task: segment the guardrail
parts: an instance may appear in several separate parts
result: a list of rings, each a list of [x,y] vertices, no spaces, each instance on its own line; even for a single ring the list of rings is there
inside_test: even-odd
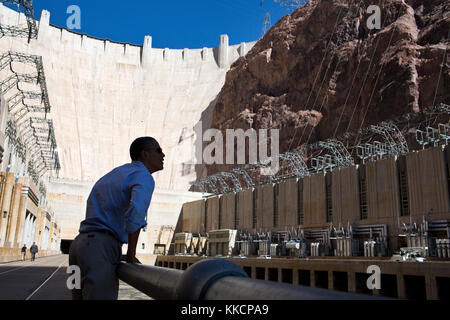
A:
[[[154,299],[160,300],[363,300],[388,299],[381,297],[336,291],[262,280],[251,279],[243,270],[233,263],[226,260],[216,259],[207,259],[195,263],[184,271],[175,269],[126,263],[122,262],[117,271],[120,279]]]

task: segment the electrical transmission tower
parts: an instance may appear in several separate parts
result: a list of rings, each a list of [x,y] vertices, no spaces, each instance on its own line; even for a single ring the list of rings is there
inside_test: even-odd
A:
[[[271,26],[271,17],[270,12],[271,11],[267,10],[264,16],[263,21],[262,31],[262,35],[263,37],[270,28]]]
[[[11,51],[6,52],[0,52],[0,70],[2,74],[0,81],[0,94],[5,100],[5,108],[10,114],[5,132],[13,151],[24,163],[29,175],[33,180],[41,193],[45,196],[46,188],[41,178],[48,171],[54,170],[58,173],[60,166],[53,124],[52,120],[46,118],[51,109],[46,82],[43,64],[41,56]],[[32,0],[0,0],[0,3],[18,12],[22,15],[17,25],[5,25],[0,20],[0,37],[24,38],[30,41],[37,38],[37,28],[34,13]],[[26,19],[26,24],[21,23],[22,18]],[[27,74],[22,72],[28,70]]]
[[[289,13],[292,13],[293,11],[309,2],[311,0],[273,0],[273,2],[281,6],[286,9]],[[266,10],[266,12],[263,19],[262,32],[262,36],[264,36],[266,32],[270,29],[271,25],[271,15],[269,10]],[[260,7],[262,7],[263,3],[267,0],[260,0]]]
[[[0,4],[1,3],[11,8],[15,7],[17,11],[25,15],[27,23],[27,25],[13,26],[0,25],[0,38],[4,36],[23,38],[27,38],[29,43],[30,39],[37,39],[37,28],[35,19],[34,15],[33,4],[33,0],[0,0]]]
[[[288,11],[291,12],[304,5],[311,0],[273,0],[274,2],[278,4],[284,8]]]

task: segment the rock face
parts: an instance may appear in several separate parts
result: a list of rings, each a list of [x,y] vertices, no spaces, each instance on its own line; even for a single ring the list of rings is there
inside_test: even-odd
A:
[[[313,0],[291,14],[282,17],[252,49],[248,54],[235,62],[227,74],[225,84],[218,97],[213,116],[212,127],[223,131],[227,128],[275,128],[280,129],[280,153],[290,150],[301,144],[325,139],[410,112],[415,112],[441,102],[448,104],[450,99],[449,89],[450,85],[449,60],[446,54],[450,23],[450,0],[445,0]],[[381,29],[369,29],[367,22],[373,22],[374,13],[367,10],[370,5],[380,6]],[[225,168],[225,167],[216,165],[208,167],[208,175]]]

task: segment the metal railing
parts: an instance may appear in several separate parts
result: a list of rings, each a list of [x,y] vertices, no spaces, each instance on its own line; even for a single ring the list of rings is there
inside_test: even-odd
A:
[[[118,268],[118,277],[123,281],[151,297],[158,300],[289,300],[358,300],[389,299],[380,297],[302,286],[263,280],[251,279],[243,270],[233,263],[226,260],[216,259],[205,259],[194,264],[184,271],[175,269],[137,264],[122,263]]]

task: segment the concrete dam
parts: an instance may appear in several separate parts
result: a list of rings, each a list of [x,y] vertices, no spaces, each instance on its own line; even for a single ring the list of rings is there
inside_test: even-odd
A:
[[[41,56],[45,73],[51,112],[46,116],[53,121],[58,154],[61,166],[60,171],[47,179],[47,197],[49,210],[53,211],[61,229],[61,239],[72,240],[78,232],[79,223],[84,217],[87,197],[95,181],[115,167],[130,161],[128,151],[130,143],[137,137],[147,135],[155,137],[163,147],[167,161],[164,170],[155,174],[156,189],[149,213],[149,230],[159,230],[153,237],[170,239],[183,202],[200,198],[200,193],[187,192],[190,186],[189,182],[197,178],[194,162],[194,125],[202,120],[205,130],[212,117],[208,113],[224,83],[226,73],[234,61],[248,52],[256,42],[229,45],[228,35],[218,37],[219,46],[215,48],[186,49],[152,48],[152,36],[145,36],[142,46],[96,38],[51,25],[49,12],[44,10],[37,22],[37,38],[27,42],[26,39],[6,36],[0,39],[0,52],[15,52]],[[0,4],[0,20],[3,25],[21,26],[27,23],[25,15]],[[4,151],[2,171],[15,172],[16,176],[23,175],[24,166],[13,151]],[[140,241],[141,252],[153,252],[153,238]],[[6,93],[2,98],[4,106],[9,97]],[[4,149],[8,150],[8,141],[4,139]],[[6,131],[6,121],[3,122],[2,132]],[[20,65],[18,71],[25,71]]]

